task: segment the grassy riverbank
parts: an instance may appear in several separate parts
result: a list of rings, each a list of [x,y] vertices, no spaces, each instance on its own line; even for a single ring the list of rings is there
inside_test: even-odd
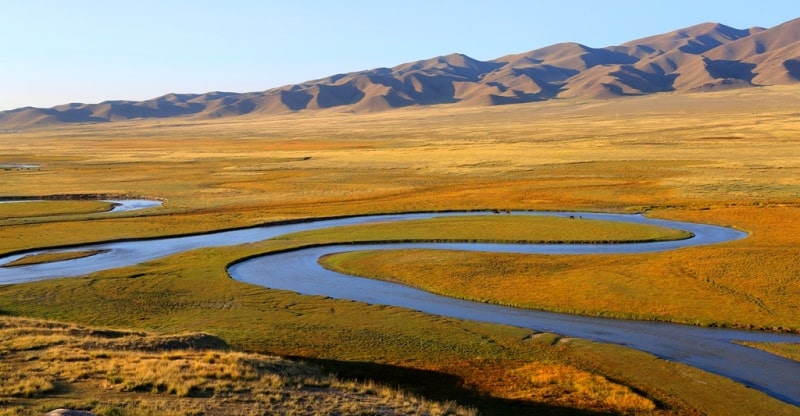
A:
[[[666,218],[734,226],[750,234],[740,242],[651,255],[536,258],[531,261],[513,258],[449,255],[417,267],[431,269],[425,284],[440,285],[448,275],[461,279],[471,296],[600,314],[636,315],[712,325],[798,329],[800,234],[800,170],[796,136],[800,123],[792,109],[800,90],[788,87],[587,102],[569,101],[475,109],[408,109],[373,115],[328,114],[233,118],[220,121],[180,119],[84,125],[18,132],[0,142],[5,161],[40,165],[40,169],[0,171],[1,197],[70,194],[110,194],[163,197],[166,205],[139,212],[102,214],[65,208],[70,201],[49,201],[46,216],[20,210],[1,219],[0,252],[114,239],[164,236],[249,226],[280,220],[376,213],[448,210],[566,210],[640,212]],[[659,414],[796,414],[798,410],[727,380],[622,348],[533,334],[517,329],[443,319],[397,309],[288,294],[233,282],[224,273],[226,265],[242,257],[340,237],[307,235],[237,247],[198,250],[132,267],[79,278],[0,287],[0,313],[33,316],[107,327],[165,332],[204,331],[220,337],[238,350],[307,358],[348,378],[369,378],[406,387],[427,397],[473,404],[486,414],[519,412],[591,414],[596,411]],[[658,405],[656,411],[623,409],[574,385],[617,383]],[[466,283],[464,263],[498,281],[497,263],[532,294],[516,299],[475,279]],[[473,223],[463,237],[513,239],[516,225],[509,225],[507,235],[470,235],[485,230]],[[359,232],[370,238],[388,236],[387,227]],[[538,282],[522,281],[521,267],[540,276]],[[456,235],[460,226],[440,226],[444,239]],[[575,303],[558,303],[556,293],[570,293]],[[546,378],[546,373],[575,375]],[[570,370],[549,370],[554,364]]]
[[[657,214],[697,221],[701,215],[705,221],[731,225],[750,231],[749,238],[725,244],[666,252],[631,255],[534,255],[475,253],[433,250],[405,250],[341,253],[322,259],[323,266],[350,274],[399,282],[447,296],[535,309],[631,319],[658,320],[701,325],[795,331],[800,330],[797,296],[800,291],[800,285],[786,261],[790,258],[800,258],[800,225],[794,219],[796,208],[774,207],[755,211],[750,208],[732,208],[714,211],[657,212]],[[494,235],[489,229],[473,235]]]
[[[764,343],[742,342],[740,344],[760,349],[771,353],[777,355],[797,361],[800,361],[800,344],[784,343]]]
[[[91,200],[84,200],[80,201],[38,201],[12,202],[0,203],[0,219],[5,221],[36,218],[44,217],[44,219],[69,215],[88,214],[106,212],[112,210],[113,204],[108,202]]]
[[[399,387],[428,398],[473,405],[484,415],[528,412],[580,414],[584,411],[642,413],[648,401],[659,404],[659,414],[684,414],[696,411],[719,415],[747,408],[755,413],[792,414],[792,407],[725,379],[620,347],[602,345],[514,328],[441,318],[396,308],[376,306],[269,290],[236,282],[219,272],[227,262],[254,253],[287,248],[287,242],[270,241],[238,248],[197,250],[136,266],[73,279],[60,279],[0,288],[0,310],[8,313],[118,328],[138,328],[161,333],[201,331],[217,335],[235,349],[284,356],[301,356],[344,378],[369,379]],[[631,397],[623,400],[625,388],[631,388]],[[726,400],[708,400],[717,396]]]
[[[42,253],[26,255],[16,260],[0,265],[0,267],[15,267],[56,262],[77,259],[91,256],[105,252],[105,250],[86,250],[82,251],[68,251],[62,252]]]

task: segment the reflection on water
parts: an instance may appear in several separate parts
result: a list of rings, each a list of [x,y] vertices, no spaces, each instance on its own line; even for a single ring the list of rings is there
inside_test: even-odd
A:
[[[41,166],[37,164],[30,164],[8,163],[0,163],[0,170],[24,170],[39,169]]]

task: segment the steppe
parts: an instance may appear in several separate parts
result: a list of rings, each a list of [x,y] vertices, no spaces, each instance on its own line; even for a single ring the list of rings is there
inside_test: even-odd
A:
[[[540,256],[415,252],[360,253],[355,259],[333,258],[336,268],[425,287],[448,295],[571,313],[776,331],[800,331],[800,220],[799,87],[775,86],[696,94],[668,94],[601,100],[570,99],[492,107],[410,107],[382,113],[354,114],[334,109],[305,114],[230,117],[217,120],[150,119],[17,130],[0,135],[0,165],[32,165],[37,169],[0,170],[0,197],[48,197],[70,195],[105,195],[164,199],[163,207],[123,213],[104,213],[108,205],[94,201],[51,200],[26,210],[21,204],[0,204],[0,253],[115,239],[144,238],[253,226],[276,221],[361,214],[455,210],[545,210],[643,212],[649,216],[722,225],[747,231],[748,238],[719,245],[640,255]],[[44,380],[39,387],[0,391],[0,413],[33,414],[57,407],[78,407],[104,414],[186,413],[265,412],[267,402],[325,390],[340,404],[345,391],[399,397],[392,410],[404,414],[723,414],[800,414],[800,409],[726,379],[629,349],[521,329],[436,317],[406,310],[271,290],[232,281],[225,266],[247,256],[327,241],[337,236],[310,234],[231,247],[199,249],[138,265],[84,276],[0,287],[0,314],[65,322],[5,321],[0,339],[4,381],[23,370]],[[136,385],[121,369],[76,374],[52,363],[78,361],[98,369],[102,361],[118,360],[123,349],[169,366],[177,361],[242,360],[251,366],[239,376],[203,376],[190,387],[170,381]],[[290,393],[260,390],[247,383],[267,376],[251,372],[279,359],[274,355],[301,361],[308,383],[289,377],[273,383],[295,389]],[[149,348],[155,338],[187,333],[204,333],[221,343],[178,351]],[[32,328],[63,329],[78,324],[72,335],[123,334],[148,340],[123,343],[87,338],[78,340]],[[433,223],[417,231],[427,238],[446,239],[454,233],[445,223]],[[475,239],[500,240],[510,238],[500,229],[475,225]],[[757,346],[797,359],[798,345]],[[357,387],[346,380],[368,380],[400,390]],[[354,406],[351,412],[392,414],[387,410]],[[158,407],[175,396],[185,401],[181,408]],[[295,413],[334,412],[311,404]],[[377,233],[388,239],[399,230],[388,227]],[[532,240],[546,226],[529,226]],[[212,377],[230,384],[201,384]],[[319,374],[336,373],[335,383]],[[15,341],[23,334],[40,338]]]

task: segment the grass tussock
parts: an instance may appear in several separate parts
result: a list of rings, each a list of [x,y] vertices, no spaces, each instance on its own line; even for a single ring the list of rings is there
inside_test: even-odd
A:
[[[35,408],[71,406],[58,393],[69,392],[69,396],[84,395],[94,397],[95,403],[80,407],[99,414],[149,414],[161,411],[167,396],[175,397],[173,406],[167,414],[188,414],[202,409],[213,414],[264,412],[275,414],[378,414],[475,415],[475,410],[448,402],[429,401],[403,391],[374,383],[342,380],[313,366],[272,356],[215,349],[208,350],[192,348],[185,340],[206,338],[186,336],[169,337],[138,333],[94,330],[77,326],[0,316],[0,378],[0,404],[4,414],[36,414]],[[157,349],[170,339],[184,340],[177,348]]]
[[[537,365],[526,365],[509,371],[508,376],[523,385],[527,385],[528,389],[522,388],[517,394],[521,397],[532,395],[557,395],[560,400],[571,401],[595,402],[597,406],[602,406],[624,412],[640,412],[656,410],[656,406],[654,402],[634,392],[629,388],[609,381],[604,377],[561,364],[539,364]]]

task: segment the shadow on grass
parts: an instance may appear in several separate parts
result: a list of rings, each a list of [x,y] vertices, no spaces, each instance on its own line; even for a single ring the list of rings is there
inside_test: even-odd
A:
[[[367,362],[355,362],[318,359],[303,357],[292,357],[319,366],[325,371],[337,374],[341,379],[371,380],[387,386],[396,387],[430,400],[441,401],[456,401],[459,405],[475,407],[483,415],[533,414],[540,415],[563,415],[590,416],[611,415],[616,413],[608,413],[549,405],[516,399],[506,399],[483,395],[465,386],[462,378],[457,376],[440,372]]]

